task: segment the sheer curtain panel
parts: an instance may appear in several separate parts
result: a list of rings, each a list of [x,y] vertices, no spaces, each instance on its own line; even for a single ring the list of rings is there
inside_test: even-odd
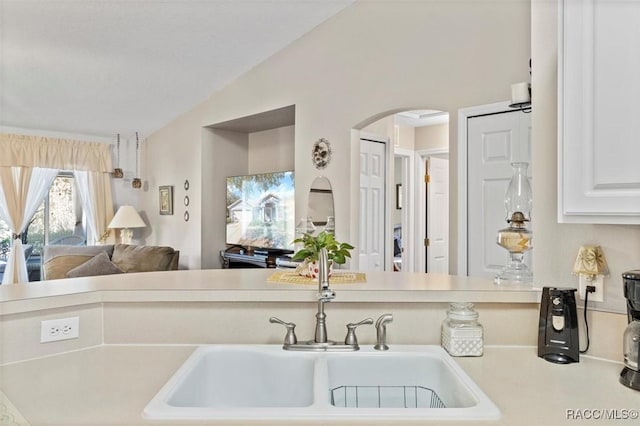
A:
[[[19,235],[25,230],[29,222],[46,196],[53,181],[58,173],[58,169],[22,167],[0,167],[0,215],[4,218],[12,233],[11,250],[8,257],[3,278],[2,284],[8,284],[28,282],[28,276],[23,246]]]
[[[78,187],[82,204],[87,220],[87,245],[104,243],[108,234],[108,225],[113,217],[113,205],[111,189],[110,174],[101,172],[75,171],[74,173]]]

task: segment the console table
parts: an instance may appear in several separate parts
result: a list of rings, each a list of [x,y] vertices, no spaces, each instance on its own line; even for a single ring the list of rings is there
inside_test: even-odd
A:
[[[300,264],[296,261],[292,261],[290,257],[282,254],[272,254],[266,255],[262,254],[250,253],[246,250],[239,247],[234,247],[219,251],[222,260],[223,268],[227,269],[230,268],[294,268]]]
[[[231,248],[233,249],[221,250],[220,255],[222,259],[223,267],[224,269],[233,268],[276,268],[276,256],[272,255],[263,255],[252,253],[250,254],[239,248]]]

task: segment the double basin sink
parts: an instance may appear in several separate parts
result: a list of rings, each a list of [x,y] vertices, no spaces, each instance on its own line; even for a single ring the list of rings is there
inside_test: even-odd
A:
[[[393,346],[389,351],[381,352],[368,348],[349,353],[288,352],[276,345],[209,345],[199,347],[168,381],[144,409],[144,417],[152,419],[243,419],[247,420],[270,419],[376,419],[491,420],[500,418],[499,409],[440,346]]]

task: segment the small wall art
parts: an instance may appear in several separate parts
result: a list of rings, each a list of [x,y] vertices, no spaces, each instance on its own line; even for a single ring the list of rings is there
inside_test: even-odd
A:
[[[173,186],[159,186],[159,211],[160,215],[173,215]]]
[[[312,161],[316,169],[323,169],[327,167],[331,160],[331,148],[330,144],[328,140],[324,138],[321,138],[314,143],[312,151]]]
[[[402,194],[402,184],[396,184],[396,209],[400,210],[400,208],[401,210],[403,205]]]

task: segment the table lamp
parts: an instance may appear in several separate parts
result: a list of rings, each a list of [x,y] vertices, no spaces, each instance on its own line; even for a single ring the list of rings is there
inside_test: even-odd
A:
[[[121,243],[124,244],[131,244],[133,232],[131,228],[141,228],[146,227],[146,225],[134,207],[129,205],[123,205],[118,210],[108,226],[109,229],[120,229]]]

